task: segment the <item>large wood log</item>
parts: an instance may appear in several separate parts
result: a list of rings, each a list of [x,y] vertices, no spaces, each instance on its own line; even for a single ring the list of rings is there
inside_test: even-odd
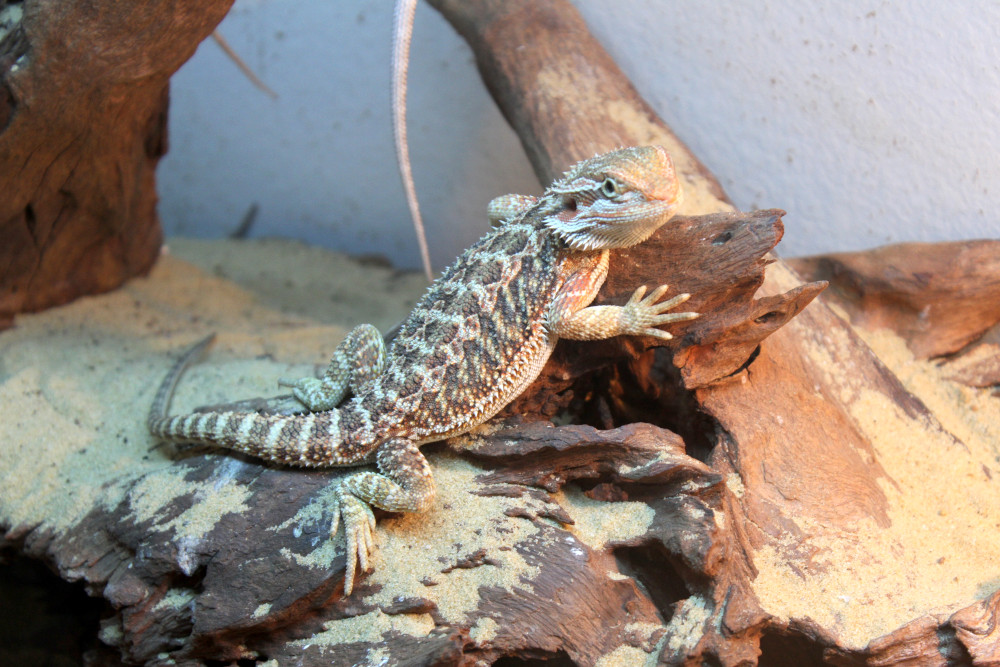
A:
[[[28,0],[16,3],[0,3],[0,239],[0,329],[9,326],[15,313],[35,311],[119,286],[128,278],[146,273],[158,256],[162,236],[156,212],[155,166],[166,149],[166,122],[169,77],[189,58],[227,12],[233,0],[126,3],[104,0],[85,3]]]
[[[926,244],[899,244],[864,253],[847,253],[792,260],[791,264],[802,276],[831,281],[835,287],[828,297],[844,310],[854,324],[867,328],[888,328],[900,335],[918,358],[947,357],[942,363],[951,379],[977,388],[1000,384],[1000,309],[996,295],[1000,289],[1000,241],[981,241]]]
[[[791,260],[791,264],[800,275],[833,282],[834,289],[830,295],[848,314],[854,324],[867,328],[891,328],[903,338],[918,358],[938,357],[958,353],[980,338],[1000,320],[1000,303],[995,297],[1000,289],[1000,240],[892,245],[869,252],[836,254]]]
[[[891,576],[900,557],[921,561],[916,552],[924,545],[900,531],[901,517],[936,491],[916,488],[896,476],[903,466],[887,458],[907,455],[888,451],[887,441],[919,433],[933,453],[926,464],[947,466],[970,449],[984,457],[984,449],[960,440],[882,364],[853,329],[822,303],[816,303],[764,342],[752,362],[729,382],[700,387],[693,395],[700,412],[711,419],[710,465],[715,471],[739,482],[739,499],[727,505],[726,524],[744,526],[729,536],[749,566],[743,572],[759,571],[740,586],[724,576],[677,605],[671,632],[677,649],[660,655],[668,663],[712,658],[728,665],[755,660],[763,631],[801,637],[849,659],[887,659],[888,649],[876,639],[932,609],[965,605],[992,591],[967,589],[955,599],[929,586],[891,611],[877,602],[898,594],[894,587],[930,581],[927,575],[908,579]],[[729,208],[720,188],[638,95],[567,3],[431,0],[471,44],[486,83],[518,133],[541,179],[549,179],[575,160],[617,145],[659,143],[670,147],[694,195],[687,211],[705,212]],[[976,289],[961,299],[961,315],[944,308],[934,311],[951,320],[972,318],[979,333],[1000,319],[996,270],[968,262],[920,279],[922,285],[941,285],[944,293],[931,298],[950,303],[972,281]],[[844,607],[826,575],[852,557],[868,558],[869,566],[852,571],[865,577],[869,606],[883,611],[879,620],[862,627],[861,619],[872,612],[860,606]],[[949,647],[956,625],[945,617],[916,629],[929,661]],[[801,280],[779,260],[769,270],[763,293],[775,295],[795,289]],[[921,351],[955,348],[970,337],[942,347],[927,346],[937,338],[933,322],[926,334],[912,340]],[[810,603],[790,604],[777,589],[795,582],[802,588],[797,594]],[[988,559],[975,575],[987,581],[997,573]],[[997,503],[996,491],[980,485],[979,501]],[[683,634],[697,608],[702,632]],[[976,659],[985,659],[981,642],[963,646]],[[897,553],[884,553],[879,540],[897,541]],[[981,553],[985,560],[998,554],[996,539]],[[683,368],[693,355],[682,350],[673,361]],[[919,303],[896,286],[896,299]],[[878,537],[867,536],[862,526],[875,526]],[[978,524],[967,525],[971,541]],[[968,250],[989,255],[987,247]],[[980,271],[990,274],[988,280],[977,279]]]

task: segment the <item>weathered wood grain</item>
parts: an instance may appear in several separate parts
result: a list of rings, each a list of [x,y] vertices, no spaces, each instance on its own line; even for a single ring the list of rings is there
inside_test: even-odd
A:
[[[744,560],[767,569],[748,576],[742,588],[722,578],[709,592],[704,634],[682,632],[679,622],[668,631],[683,648],[661,654],[660,660],[672,664],[701,659],[736,665],[755,660],[762,632],[803,638],[858,661],[880,653],[873,640],[894,628],[887,614],[865,626],[863,606],[826,614],[842,605],[825,580],[852,558],[866,559],[872,600],[893,594],[900,581],[892,576],[900,559],[915,558],[921,548],[898,526],[924,506],[940,501],[947,483],[936,490],[914,488],[910,480],[889,475],[906,467],[888,447],[892,442],[917,437],[940,454],[940,466],[977,466],[976,460],[965,462],[963,447],[981,457],[990,449],[962,442],[877,357],[857,333],[819,299],[759,345],[749,362],[726,382],[707,383],[688,397],[647,378],[670,379],[668,354],[631,365],[634,377],[613,376],[618,387],[657,387],[645,397],[660,395],[664,411],[677,411],[697,427],[685,429],[666,416],[658,422],[679,430],[693,448],[705,450],[713,470],[740,483],[725,522],[743,527],[731,535]],[[692,196],[684,212],[708,213],[731,208],[720,188],[640,97],[566,3],[548,3],[436,0],[432,2],[472,45],[481,72],[506,117],[518,132],[541,180],[550,179],[577,159],[619,145],[661,143],[671,150]],[[872,291],[883,291],[882,303],[900,303],[919,318],[928,298],[940,304],[954,303],[954,312],[940,307],[923,333],[910,328],[915,348],[940,353],[968,342],[996,320],[992,286],[998,275],[988,243],[965,246],[964,260],[917,275],[914,281],[873,281]],[[800,278],[780,259],[770,266],[760,294],[774,298],[802,289]],[[812,601],[798,612],[774,582],[800,585],[800,598]],[[929,658],[948,634],[946,621],[922,639]],[[715,351],[680,348],[671,363],[682,367]],[[927,608],[950,602],[936,597],[936,587],[921,592]],[[925,267],[936,253],[931,246],[913,260]],[[860,259],[856,273],[865,280],[875,273]],[[879,545],[889,536],[899,544],[893,555]],[[986,485],[978,487],[988,505],[998,500]],[[813,272],[813,279],[835,278],[831,272]],[[941,287],[941,293],[923,296],[927,286]],[[990,565],[975,575],[990,580]],[[994,461],[983,458],[987,478]],[[610,406],[603,419],[615,423]],[[746,622],[723,623],[731,615]],[[938,341],[935,324],[946,329]],[[858,312],[872,304],[855,302]]]
[[[233,0],[206,2],[145,2],[128,6],[109,0],[82,3],[30,0],[20,3],[0,3],[21,18],[0,41],[0,239],[0,329],[10,325],[15,313],[36,311],[89,294],[109,291],[133,276],[146,274],[158,256],[162,239],[156,208],[155,167],[167,148],[166,123],[169,77],[189,58],[227,12]]]

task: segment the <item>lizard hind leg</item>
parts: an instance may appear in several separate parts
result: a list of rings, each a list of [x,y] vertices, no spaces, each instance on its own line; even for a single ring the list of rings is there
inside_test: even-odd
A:
[[[414,442],[403,439],[391,439],[381,445],[376,456],[379,472],[359,472],[346,477],[336,490],[336,505],[331,528],[331,538],[336,534],[342,520],[344,526],[346,545],[345,595],[350,595],[353,589],[354,578],[359,566],[362,573],[369,569],[369,560],[374,551],[374,537],[375,519],[371,507],[397,512],[422,512],[430,506],[437,491],[429,464]]]
[[[354,328],[336,348],[329,365],[322,378],[309,377],[296,380],[281,380],[278,384],[291,387],[296,398],[312,412],[334,409],[350,391],[357,395],[383,372],[386,365],[387,355],[384,340],[377,328],[370,324],[361,324]]]

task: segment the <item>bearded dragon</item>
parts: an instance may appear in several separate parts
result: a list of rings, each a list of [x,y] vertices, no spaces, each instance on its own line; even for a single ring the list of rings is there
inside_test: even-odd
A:
[[[374,549],[375,507],[397,512],[426,512],[435,498],[435,481],[420,445],[459,435],[487,421],[523,391],[538,376],[559,339],[596,340],[625,335],[671,338],[660,326],[697,317],[697,312],[667,313],[690,297],[685,293],[660,302],[668,288],[661,285],[647,295],[645,286],[639,286],[624,306],[591,306],[608,273],[610,251],[641,243],[672,217],[682,198],[669,154],[659,146],[620,149],[579,162],[538,197],[510,195],[493,200],[488,211],[495,228],[461,255],[426,291],[387,348],[380,333],[371,325],[358,325],[337,348],[323,377],[286,382],[309,413],[290,416],[228,411],[166,416],[167,404],[180,371],[175,368],[161,386],[147,420],[150,433],[169,441],[200,442],[235,450],[280,464],[305,467],[356,466],[374,463],[377,470],[356,472],[343,478],[336,490],[330,537],[334,537],[342,521],[346,538],[345,595],[352,593],[356,571],[366,571]]]

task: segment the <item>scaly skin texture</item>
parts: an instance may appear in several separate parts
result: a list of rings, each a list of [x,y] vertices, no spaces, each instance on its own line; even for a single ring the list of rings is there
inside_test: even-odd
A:
[[[657,326],[698,316],[694,313],[666,313],[689,297],[685,293],[660,303],[668,288],[662,285],[647,296],[641,286],[625,306],[590,306],[607,275],[610,250],[639,244],[670,218],[680,203],[680,187],[665,149],[654,146],[618,150],[578,163],[539,198],[508,195],[492,202],[489,213],[496,228],[460,256],[426,292],[387,349],[379,332],[368,324],[355,328],[337,349],[324,377],[287,382],[310,413],[293,417],[229,412],[164,416],[178,368],[165,379],[149,416],[149,431],[164,440],[201,442],[234,449],[271,461],[296,466],[354,466],[375,461],[378,472],[358,472],[343,479],[338,488],[331,535],[344,523],[347,545],[346,595],[352,591],[357,565],[367,571],[375,524],[372,506],[392,511],[426,511],[435,496],[433,475],[418,446],[466,432],[492,417],[537,377],[559,338],[595,340],[621,335],[671,336]]]

